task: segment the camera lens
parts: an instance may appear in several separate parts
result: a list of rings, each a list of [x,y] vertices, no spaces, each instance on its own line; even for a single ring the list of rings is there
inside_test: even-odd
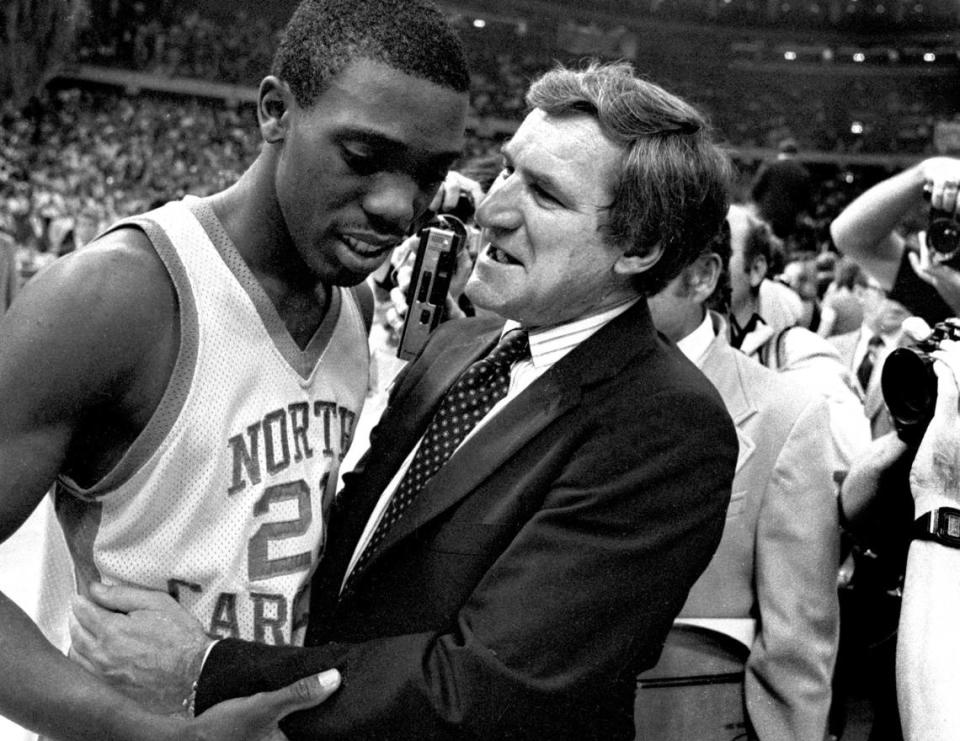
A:
[[[948,218],[934,218],[929,222],[927,234],[927,244],[937,255],[940,260],[952,259],[960,246],[960,224],[955,220]]]
[[[905,440],[909,438],[919,440],[933,416],[937,394],[937,379],[932,367],[934,361],[928,354],[909,348],[898,348],[889,354],[884,362],[881,377],[881,388],[885,402],[901,438]]]

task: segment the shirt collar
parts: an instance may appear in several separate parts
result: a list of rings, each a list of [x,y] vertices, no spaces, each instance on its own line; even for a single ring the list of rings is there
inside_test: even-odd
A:
[[[677,342],[677,346],[687,358],[699,366],[701,360],[716,336],[714,330],[713,323],[709,312],[705,312],[705,316],[697,328]]]
[[[545,368],[551,366],[605,325],[629,309],[639,300],[639,297],[619,304],[607,310],[563,324],[542,329],[537,329],[529,331],[529,340],[532,362],[535,368]],[[513,320],[506,320],[501,334],[501,338],[509,331],[521,327],[520,323]]]

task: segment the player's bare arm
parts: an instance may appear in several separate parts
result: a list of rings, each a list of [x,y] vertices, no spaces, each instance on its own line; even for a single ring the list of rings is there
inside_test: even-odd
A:
[[[134,232],[126,231],[54,264],[31,280],[14,306],[0,322],[0,393],[5,400],[0,410],[0,538],[6,538],[19,527],[42,498],[60,472],[68,473],[82,484],[90,483],[111,468],[146,422],[164,390],[177,347],[175,294],[157,257]],[[109,716],[117,723],[141,712],[52,648],[26,615],[0,595],[0,662],[7,680],[0,679],[0,709],[18,723],[54,736],[85,738],[83,727],[100,727]],[[60,712],[50,713],[51,698],[55,698]]]

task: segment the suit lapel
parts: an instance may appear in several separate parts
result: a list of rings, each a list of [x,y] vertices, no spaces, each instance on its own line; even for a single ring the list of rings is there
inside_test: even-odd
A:
[[[860,341],[862,333],[862,328],[858,330],[842,335],[829,338],[838,350],[844,363],[851,373],[855,374],[857,369],[854,361],[857,347]]]
[[[382,545],[382,552],[458,502],[477,487],[551,422],[578,402],[580,397],[579,389],[563,388],[555,378],[541,378],[512,400],[467,440],[438,471],[408,507],[404,517],[387,533]]]
[[[735,425],[738,437],[739,447],[736,471],[740,470],[756,449],[756,442],[746,433],[746,421],[757,413],[757,406],[744,382],[737,360],[737,352],[728,344],[725,322],[718,314],[712,313],[715,336],[700,362],[699,368],[717,389]]]
[[[573,350],[511,401],[460,447],[408,507],[403,517],[386,535],[371,564],[386,554],[391,547],[464,498],[559,416],[580,403],[582,387],[617,374],[623,366],[636,356],[651,351],[656,338],[646,301],[641,300]],[[421,380],[408,388],[415,393],[422,383],[433,389],[436,397],[430,412],[463,368],[488,350],[496,339],[496,335],[481,342],[470,352],[460,351],[460,369],[455,372],[442,372],[438,383],[433,379],[434,367],[431,363]],[[442,392],[435,391],[442,382]]]
[[[377,424],[371,432],[370,447],[352,471],[344,475],[344,488],[338,495],[325,548],[313,581],[311,607],[310,633],[322,634],[324,619],[336,605],[343,576],[370,515],[384,490],[414,445],[422,435],[443,395],[462,370],[488,351],[499,337],[499,325],[484,324],[479,334],[459,335],[438,346],[436,354],[408,366],[397,379],[388,404]],[[417,371],[424,366],[429,366],[429,373]]]

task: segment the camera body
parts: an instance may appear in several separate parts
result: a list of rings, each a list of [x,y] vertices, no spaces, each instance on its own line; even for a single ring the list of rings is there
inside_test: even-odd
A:
[[[937,395],[937,377],[933,369],[934,360],[930,354],[938,349],[945,340],[960,340],[960,319],[952,318],[936,324],[928,337],[912,346],[893,349],[884,362],[881,375],[881,388],[884,399],[900,439],[911,445],[918,445],[935,411]]]
[[[420,233],[414,266],[407,294],[408,308],[401,332],[397,355],[400,359],[410,360],[419,353],[430,334],[442,321],[450,285],[457,266],[457,255],[467,237],[467,229],[458,218],[446,215],[436,216]]]
[[[960,271],[960,223],[954,214],[930,207],[926,241],[931,254],[931,258],[940,264],[944,264]],[[929,201],[932,191],[928,185],[924,190],[924,197]]]

